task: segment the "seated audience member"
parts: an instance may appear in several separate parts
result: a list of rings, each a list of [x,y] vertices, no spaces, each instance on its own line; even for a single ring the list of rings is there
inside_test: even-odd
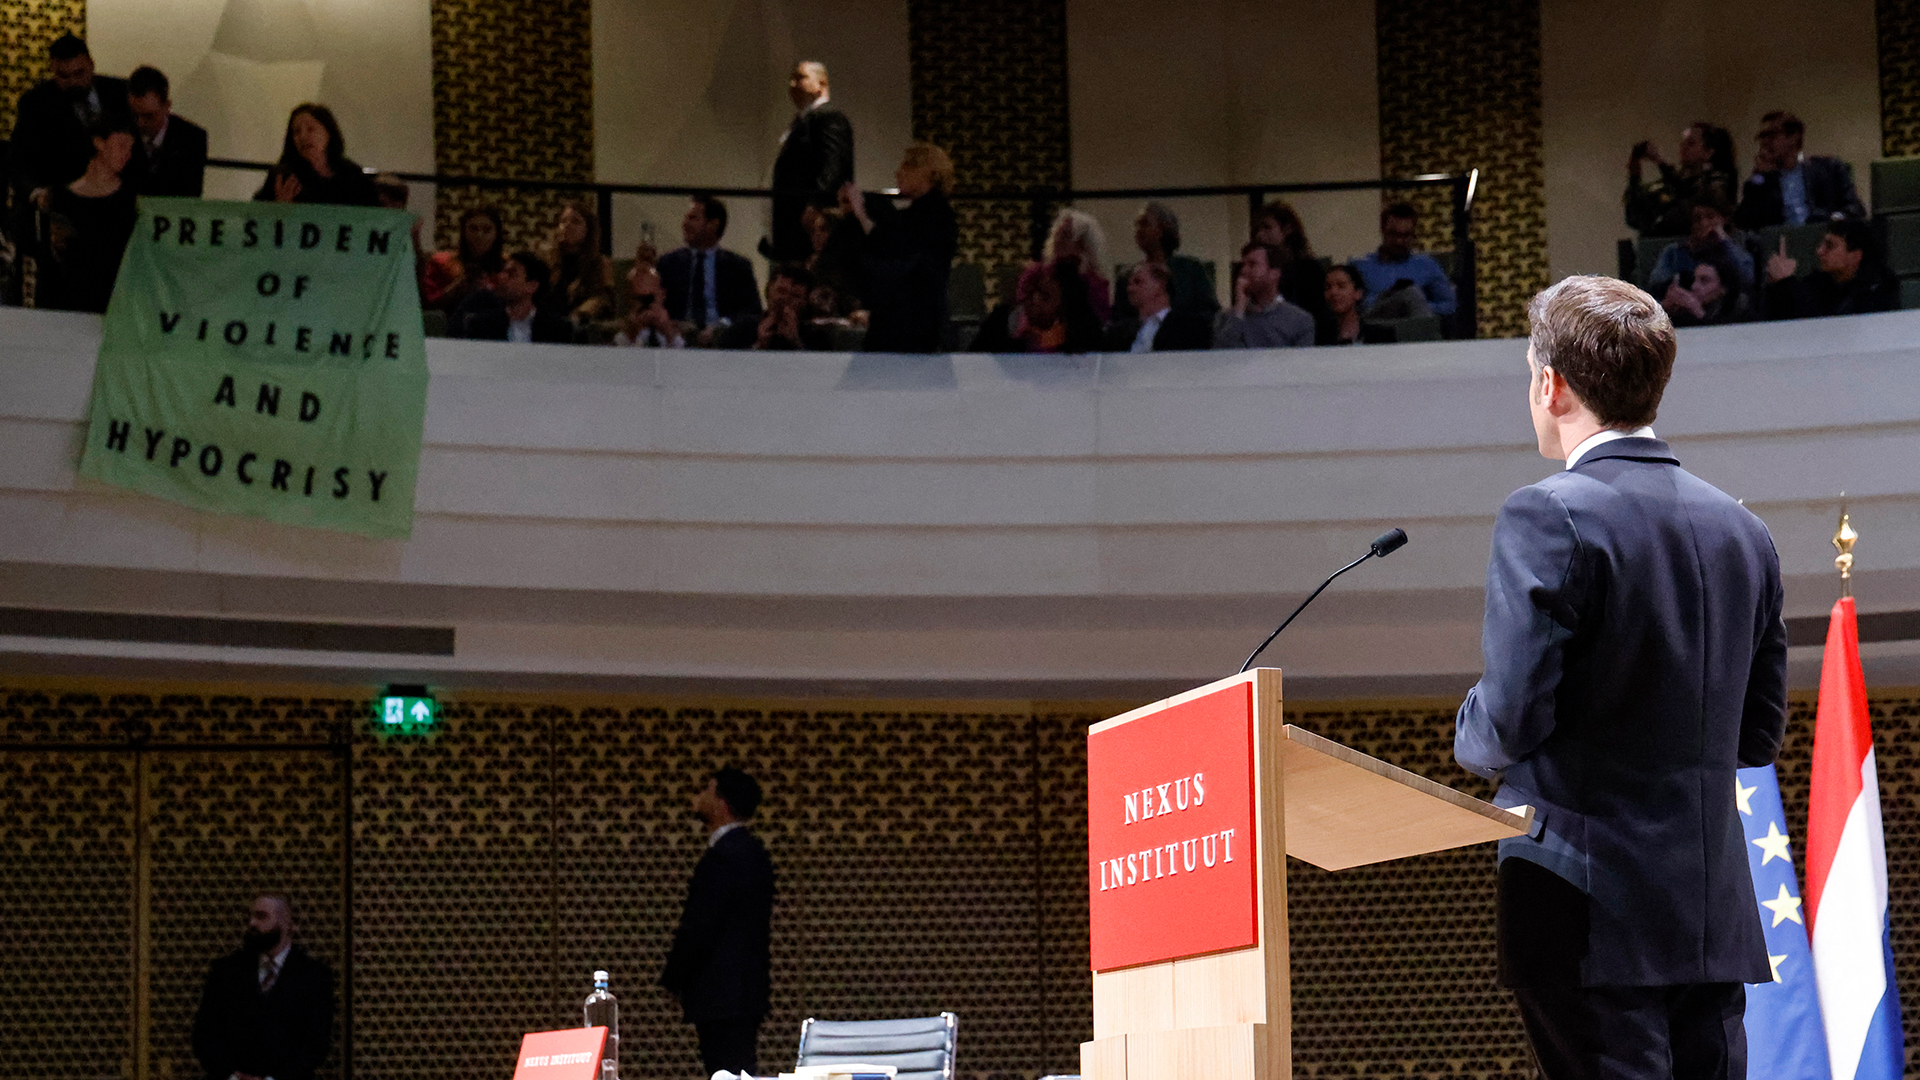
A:
[[[468,209],[460,219],[458,244],[454,250],[435,252],[428,260],[422,282],[422,302],[424,307],[451,312],[459,308],[486,278],[500,269],[504,255],[504,229],[500,211],[491,205]]]
[[[49,203],[55,271],[54,280],[42,286],[41,306],[96,312],[105,312],[136,217],[135,189],[122,177],[133,152],[134,132],[125,114],[107,113],[96,124],[92,140],[96,151],[85,172],[77,179],[53,191]]]
[[[1456,296],[1453,284],[1437,261],[1431,255],[1413,250],[1418,227],[1418,212],[1410,203],[1400,202],[1385,207],[1380,217],[1381,245],[1377,251],[1355,260],[1353,264],[1363,276],[1367,291],[1366,304],[1370,309],[1396,290],[1411,289],[1420,293],[1432,314],[1446,316],[1456,312]]]
[[[1167,266],[1172,280],[1171,299],[1173,308],[1184,313],[1196,315],[1209,325],[1220,308],[1213,282],[1202,262],[1189,256],[1176,254],[1181,242],[1180,221],[1171,209],[1158,202],[1148,202],[1135,220],[1135,240],[1146,263]],[[1139,315],[1124,298],[1116,298],[1113,315],[1117,319],[1128,319]],[[1125,273],[1130,278],[1133,267],[1129,267]]]
[[[1285,201],[1277,200],[1262,207],[1254,217],[1251,241],[1276,247],[1285,253],[1285,262],[1281,269],[1281,295],[1317,319],[1324,309],[1324,268],[1314,253],[1303,224],[1294,208]]]
[[[499,309],[479,312],[465,319],[465,337],[476,340],[568,344],[575,340],[574,326],[566,317],[543,307],[539,303],[551,278],[551,268],[531,250],[511,254],[496,277],[492,290],[500,302]]]
[[[756,321],[734,323],[719,341],[720,348],[780,351],[826,351],[830,348],[831,330],[815,322],[817,314],[810,304],[815,282],[813,275],[803,265],[785,264],[775,266],[770,270],[764,314]]]
[[[860,254],[863,237],[858,223],[838,210],[807,206],[802,212],[802,224],[812,246],[812,254],[805,265],[815,281],[810,305],[824,317],[847,319],[862,308],[859,292]]]
[[[1126,293],[1130,307],[1141,315],[1116,320],[1109,329],[1107,343],[1108,351],[1133,352],[1203,350],[1211,347],[1211,328],[1206,316],[1174,309],[1171,304],[1172,272],[1165,263],[1143,262],[1134,266],[1128,274]]]
[[[553,235],[543,255],[553,268],[548,301],[579,327],[611,315],[614,301],[612,264],[600,250],[598,216],[580,203],[571,201],[564,204],[559,214]]]
[[[1670,282],[1661,301],[1675,327],[1715,325],[1744,321],[1748,316],[1747,290],[1742,288],[1737,269],[1724,258],[1714,255],[1697,261],[1690,272]]]
[[[1752,255],[1727,235],[1727,208],[1724,204],[1700,203],[1690,208],[1690,228],[1687,236],[1662,250],[1648,278],[1648,292],[1656,297],[1664,293],[1669,283],[1692,270],[1698,262],[1711,258],[1727,262],[1737,273],[1736,290],[1742,292],[1751,290],[1756,279]]]
[[[1765,316],[1770,319],[1820,317],[1892,310],[1898,306],[1898,281],[1886,266],[1871,224],[1853,218],[1832,221],[1816,252],[1820,270],[1803,278],[1795,277],[1797,261],[1786,254],[1784,238],[1766,264]]]
[[[1112,317],[1113,302],[1112,289],[1104,268],[1105,242],[1103,231],[1092,214],[1066,207],[1056,215],[1043,251],[1042,262],[1049,267],[1062,259],[1074,262],[1084,279],[1090,306],[1100,325],[1104,326]]]
[[[170,85],[166,76],[153,66],[138,67],[127,81],[128,102],[138,134],[128,175],[139,195],[197,197],[202,196],[209,138],[205,129],[171,112]]]
[[[630,300],[622,325],[613,342],[616,346],[681,348],[685,343],[681,330],[668,313],[666,305],[667,293],[657,270],[651,261],[637,261],[628,274]]]
[[[1832,156],[1806,156],[1803,151],[1805,130],[1803,122],[1792,113],[1777,111],[1763,116],[1752,174],[1743,186],[1735,221],[1740,228],[1749,230],[1781,225],[1796,225],[1840,219],[1859,219],[1867,216],[1846,163]]]
[[[699,332],[695,344],[712,345],[734,322],[756,318],[762,311],[759,289],[750,260],[718,247],[727,227],[728,214],[724,203],[709,194],[693,197],[681,223],[684,246],[669,252],[659,260],[659,270],[667,290],[668,310],[676,320],[690,324]]]
[[[1627,225],[1645,237],[1679,236],[1689,232],[1691,206],[1702,202],[1732,206],[1738,184],[1731,132],[1724,128],[1701,120],[1685,128],[1680,139],[1678,167],[1666,162],[1652,142],[1641,142],[1634,147],[1628,164],[1629,177],[1623,200]],[[1650,161],[1657,167],[1658,175],[1650,180],[1644,179],[1644,165]]]
[[[1253,242],[1242,248],[1232,307],[1216,316],[1213,332],[1213,347],[1217,349],[1306,347],[1313,343],[1316,329],[1314,317],[1305,310],[1287,301],[1281,294],[1282,271],[1287,255],[1281,247]]]
[[[276,201],[286,203],[320,203],[372,207],[378,205],[378,196],[371,180],[359,165],[345,156],[343,136],[331,111],[323,105],[307,103],[297,106],[290,114],[280,158],[254,197],[256,201]]]
[[[862,348],[864,352],[934,353],[945,347],[948,319],[948,286],[958,242],[957,217],[948,196],[953,184],[954,166],[945,151],[929,143],[915,143],[907,147],[894,175],[899,198],[908,204],[902,209],[891,196],[860,192],[850,182],[840,189],[841,208],[861,227],[862,297],[868,312],[868,328]]]
[[[1098,351],[1104,334],[1089,297],[1083,267],[1069,257],[1054,262],[1029,264],[1017,280],[1014,303],[997,306],[986,318],[970,346],[970,351],[1000,353],[1081,353]]]
[[[20,96],[7,160],[16,211],[23,211],[30,205],[45,208],[53,193],[83,175],[96,155],[93,134],[96,124],[127,113],[127,87],[123,80],[95,74],[93,59],[84,40],[70,33],[57,38],[48,49],[52,77],[35,85]]]
[[[1349,345],[1361,343],[1363,339],[1363,308],[1365,292],[1361,273],[1350,264],[1338,264],[1327,269],[1324,288],[1325,314],[1317,321],[1315,343],[1322,346]]]

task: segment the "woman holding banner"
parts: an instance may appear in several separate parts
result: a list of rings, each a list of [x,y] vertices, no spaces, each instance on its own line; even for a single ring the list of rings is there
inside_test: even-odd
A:
[[[379,205],[377,190],[360,165],[345,156],[343,135],[331,111],[323,105],[308,103],[297,106],[290,115],[280,158],[255,196],[256,201],[319,203],[372,207]]]

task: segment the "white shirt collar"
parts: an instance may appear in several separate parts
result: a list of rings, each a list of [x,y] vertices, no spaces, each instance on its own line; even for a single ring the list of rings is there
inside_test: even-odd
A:
[[[1652,427],[1644,425],[1632,430],[1606,429],[1596,433],[1581,442],[1568,457],[1565,469],[1572,470],[1584,456],[1594,449],[1606,443],[1623,438],[1657,438]]]
[[[708,847],[713,847],[727,834],[732,831],[743,827],[744,822],[731,822],[722,825],[713,830],[709,836]]]

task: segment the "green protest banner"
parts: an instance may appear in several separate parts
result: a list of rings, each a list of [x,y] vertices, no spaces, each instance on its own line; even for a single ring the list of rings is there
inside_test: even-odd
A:
[[[144,198],[105,319],[80,472],[88,477],[207,510],[386,537],[410,534],[428,376],[408,213],[329,205]]]

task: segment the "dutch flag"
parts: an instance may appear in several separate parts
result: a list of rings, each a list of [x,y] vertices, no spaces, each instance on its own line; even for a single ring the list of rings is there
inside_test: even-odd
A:
[[[1833,1080],[1894,1080],[1903,1074],[1904,1046],[1888,919],[1888,885],[1873,742],[1859,652],[1854,599],[1846,596],[1835,603],[1826,640],[1815,729],[1806,858],[1806,913]]]

